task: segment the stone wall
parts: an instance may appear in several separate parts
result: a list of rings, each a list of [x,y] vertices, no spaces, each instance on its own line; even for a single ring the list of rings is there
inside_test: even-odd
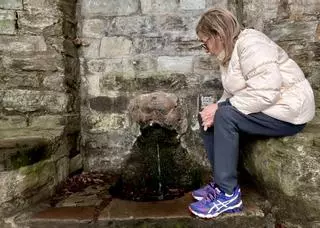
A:
[[[78,82],[79,62],[76,48],[72,40],[76,39],[75,1],[53,0],[0,0],[0,153],[0,183],[2,187],[0,191],[0,214],[8,214],[26,207],[54,193],[55,187],[69,175],[69,165],[70,157],[77,154],[77,137],[79,130],[79,109]]]
[[[139,0],[121,1],[83,0],[78,3],[79,17],[79,35],[82,45],[80,53],[81,69],[81,100],[82,152],[85,159],[84,165],[86,170],[120,171],[132,153],[132,147],[141,133],[140,126],[129,117],[128,105],[133,98],[139,95],[160,90],[177,96],[182,109],[187,113],[187,130],[180,133],[181,144],[195,160],[205,166],[208,166],[198,134],[199,127],[196,120],[198,94],[220,95],[221,88],[219,69],[214,59],[207,55],[200,49],[195,32],[195,26],[202,12],[211,7],[216,6],[228,7],[245,27],[253,27],[264,32],[288,52],[289,56],[299,64],[313,87],[316,99],[317,113],[316,118],[309,124],[317,127],[320,122],[319,116],[320,80],[319,72],[320,64],[320,24],[320,2],[316,0],[301,1],[291,0],[239,0],[220,1],[208,0]],[[295,224],[311,224],[320,212],[314,209],[320,200],[315,187],[319,184],[318,169],[314,169],[319,162],[318,134],[306,132],[294,138],[275,139],[260,141],[249,149],[245,163],[247,168],[275,206],[275,214],[279,215],[278,220],[284,219]],[[312,142],[302,147],[291,146]],[[300,168],[293,170],[296,165]],[[289,199],[292,203],[286,204]],[[301,193],[306,188],[305,192]]]
[[[157,0],[148,1],[140,0],[121,1],[83,0],[77,3],[80,17],[79,26],[79,35],[82,45],[80,56],[81,62],[81,83],[82,149],[85,160],[85,169],[90,170],[119,170],[130,153],[130,149],[140,132],[138,126],[130,120],[127,109],[129,101],[137,95],[161,90],[167,92],[174,93],[178,96],[188,113],[188,131],[182,136],[181,141],[185,148],[202,164],[207,164],[198,136],[198,127],[196,119],[196,113],[197,95],[202,94],[219,95],[221,88],[219,69],[214,59],[207,55],[200,49],[195,32],[195,26],[202,12],[211,7],[216,6],[227,7],[233,11],[244,26],[249,27],[254,27],[265,32],[285,49],[290,55],[303,69],[315,90],[317,101],[319,96],[319,41],[319,4],[316,0],[307,2],[278,0],[272,1],[218,1],[210,0],[184,1],[170,0],[163,1]]]
[[[3,211],[17,207],[22,208],[53,192],[56,185],[61,182],[70,172],[82,167],[81,156],[83,156],[85,169],[91,171],[109,171],[118,172],[130,156],[132,147],[141,133],[139,124],[130,119],[128,105],[131,100],[141,94],[159,91],[175,94],[179,99],[179,103],[186,114],[186,131],[178,132],[182,145],[195,160],[203,165],[208,165],[198,134],[199,127],[197,123],[197,103],[199,94],[205,94],[217,97],[221,94],[221,84],[218,66],[214,59],[204,53],[201,49],[194,30],[201,13],[213,6],[227,7],[235,13],[242,24],[262,30],[283,47],[302,68],[315,91],[317,111],[319,113],[320,77],[318,73],[320,69],[320,31],[319,20],[320,4],[318,0],[273,0],[269,1],[231,0],[77,0],[0,0],[0,133],[0,181],[2,186],[8,186],[0,191],[0,198]],[[77,134],[81,126],[81,155],[77,154]],[[40,156],[34,156],[39,150],[39,146],[48,152]],[[36,157],[34,161],[21,159],[29,156]],[[312,124],[317,125],[319,121],[319,114]],[[39,199],[33,194],[37,191],[41,193]],[[76,168],[69,168],[70,164],[77,164]],[[81,110],[81,120],[77,119]],[[44,171],[48,175],[39,175]]]
[[[123,1],[83,0],[78,3],[81,17],[79,24],[79,36],[82,43],[81,54],[81,91],[82,105],[81,109],[82,125],[82,149],[85,159],[85,169],[90,170],[105,170],[118,171],[128,157],[132,146],[140,133],[139,126],[130,120],[127,107],[130,100],[140,94],[158,91],[171,92],[178,96],[183,107],[188,113],[188,126],[192,126],[181,140],[187,150],[201,163],[206,163],[202,147],[198,146],[200,141],[197,134],[191,128],[197,131],[198,127],[196,121],[197,99],[198,93],[207,93],[213,95],[220,92],[221,88],[217,64],[207,55],[201,49],[195,33],[195,26],[200,15],[208,8],[214,6],[227,7],[227,1],[199,0],[184,0],[180,1],[174,0],[137,0]]]

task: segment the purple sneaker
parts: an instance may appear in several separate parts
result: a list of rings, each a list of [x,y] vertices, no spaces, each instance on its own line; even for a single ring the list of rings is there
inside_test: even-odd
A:
[[[201,188],[194,191],[192,193],[193,198],[199,201],[207,197],[209,193],[213,195],[216,195],[216,190],[218,189],[215,183],[214,182],[210,182],[210,183]]]
[[[238,186],[231,195],[229,195],[221,191],[217,192],[216,190],[215,195],[209,193],[207,197],[200,201],[190,204],[189,209],[193,214],[201,218],[212,218],[216,217],[222,213],[232,213],[239,212],[242,210],[243,204],[241,198],[241,194],[240,189]]]

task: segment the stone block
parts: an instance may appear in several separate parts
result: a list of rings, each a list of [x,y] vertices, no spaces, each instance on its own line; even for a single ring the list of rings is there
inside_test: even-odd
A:
[[[313,42],[317,39],[315,31],[316,31],[318,25],[318,21],[305,21],[301,22],[293,21],[284,21],[282,22],[270,25],[267,29],[266,33],[274,40],[278,42],[282,42],[286,41],[286,42],[295,40],[297,41],[301,40],[306,41]]]
[[[133,45],[136,53],[140,54],[154,54],[158,55],[167,52],[171,53],[175,50],[172,50],[172,46],[170,46],[170,42],[168,36],[158,36],[156,37],[142,37],[134,38],[133,41]]]
[[[129,125],[129,117],[125,114],[120,114],[114,113],[106,114],[98,113],[100,114],[94,113],[87,115],[86,117],[86,121],[87,121],[86,125],[88,126],[90,133],[102,133],[107,132],[111,130],[118,130],[127,128]]]
[[[47,184],[53,184],[54,178],[56,175],[56,171],[54,163],[50,161],[46,160],[30,166],[23,167],[18,170],[7,172],[0,172],[0,180],[2,188],[0,190],[0,205],[3,205],[14,199],[16,202],[23,194],[27,195],[41,187],[45,186]]]
[[[106,37],[102,38],[100,50],[100,57],[104,58],[109,57],[117,58],[130,55],[132,50],[132,42],[130,39],[123,37]]]
[[[160,72],[171,72],[184,73],[188,73],[192,72],[193,66],[193,57],[191,56],[186,56],[182,57],[176,56],[160,56],[158,59],[158,69],[156,69]]]
[[[34,116],[30,117],[29,122],[29,126],[27,126],[31,128],[42,129],[54,129],[63,127],[65,124],[64,117],[61,115],[44,115],[42,116]]]
[[[192,19],[192,15],[188,15],[188,18],[185,16],[183,15],[169,15],[167,16],[161,16],[157,17],[157,22],[160,26],[161,31],[175,31],[186,32],[188,29],[189,24],[187,23],[192,22],[187,19],[191,17]]]
[[[135,94],[139,91],[139,93],[143,93],[158,90],[178,90],[184,88],[190,84],[187,83],[195,78],[191,74],[181,73],[176,73],[165,71],[167,72],[146,72],[142,74],[138,74],[133,78],[126,78],[121,75],[117,75],[113,76],[112,75],[108,75],[101,77],[100,82],[100,86],[101,94],[110,95],[119,94],[119,91],[124,92]]]
[[[178,5],[179,1],[177,0],[141,0],[141,9],[143,14],[167,14],[171,12],[176,12],[178,8],[179,4]]]
[[[0,79],[2,82],[1,88],[17,88],[22,87],[39,88],[42,78],[42,74],[37,72],[26,72],[20,71],[16,69],[5,69],[2,71],[0,71]]]
[[[16,18],[15,13],[14,11],[0,10],[0,34],[3,35],[12,35],[16,34],[15,23],[16,25]]]
[[[265,23],[265,22],[270,21],[273,19],[277,18],[277,14],[279,5],[279,1],[277,0],[264,1],[262,0],[257,1],[255,0],[245,0],[243,3],[243,23],[244,23],[246,27],[254,27],[254,28],[259,30],[263,30]]]
[[[316,15],[319,14],[320,10],[320,2],[317,0],[310,0],[306,1],[290,1],[290,3],[288,7],[289,9],[290,14],[290,18],[295,19],[307,19],[308,15],[313,15],[315,19],[316,17]]]
[[[89,74],[100,73],[101,73],[105,72],[106,68],[106,62],[109,61],[118,61],[115,63],[121,64],[121,59],[107,59],[109,60],[103,59],[88,59],[86,63],[88,69],[87,69]],[[118,67],[117,65],[116,69]]]
[[[87,149],[91,151],[95,151],[100,149],[115,148],[121,148],[124,150],[120,152],[122,153],[132,146],[135,141],[136,140],[134,135],[139,135],[140,133],[140,128],[138,124],[134,123],[133,122],[131,128],[127,129],[117,130],[111,130],[105,133],[99,134],[87,134],[82,138],[83,142],[83,146]],[[109,155],[116,153],[110,150]],[[120,137],[122,140],[118,141]],[[97,154],[98,156],[101,154]]]
[[[64,67],[63,56],[58,54],[52,54],[47,52],[45,53],[35,53],[32,55],[22,56],[24,55],[16,55],[13,57],[4,57],[2,60],[3,65],[5,69],[12,69],[20,71],[28,71],[26,72],[38,71],[42,72],[43,71],[47,71],[56,72],[60,70],[60,71],[65,68]]]
[[[49,91],[35,91],[29,90],[31,91],[25,90],[16,89],[14,90],[6,90],[2,99],[2,105],[4,109],[9,111],[30,112],[44,110],[54,113],[66,112],[69,100],[68,96],[64,93],[53,92]]]
[[[21,36],[17,37],[7,36],[1,36],[0,39],[0,50],[3,51],[13,53],[22,53],[39,52],[43,52],[47,51],[47,46],[43,36]]]
[[[81,40],[85,45],[81,47],[81,53],[80,53],[83,57],[88,58],[99,58],[99,50],[101,42],[101,40],[99,39],[95,39],[85,38]]]
[[[113,0],[109,1],[101,0],[82,0],[81,3],[81,15],[87,17],[100,15],[98,16],[113,16],[130,15],[135,13],[138,12],[139,8],[139,1],[137,0]]]
[[[181,43],[186,42],[195,41],[198,39],[197,38],[195,30],[197,24],[200,17],[200,15],[195,14],[194,11],[187,12],[183,14],[179,14],[169,15],[165,16],[160,16],[160,15],[156,17],[156,23],[160,30],[162,34],[168,36],[172,41],[168,42],[168,46],[177,43]]]
[[[96,194],[89,193],[85,192],[80,192],[74,193],[67,198],[57,204],[56,207],[61,208],[59,207],[65,208],[76,207],[83,208],[83,207],[87,208],[91,206],[94,207],[99,207],[103,201],[103,200],[98,197],[99,192],[97,190]]]
[[[43,161],[29,167],[23,167],[18,171],[18,175],[12,180],[18,185],[10,185],[16,187],[14,193],[15,193],[14,197],[14,201],[12,201],[15,206],[12,210],[17,210],[18,208],[22,208],[29,207],[30,202],[36,203],[49,197],[53,195],[56,187],[55,183],[56,175],[56,169],[52,161]],[[22,205],[21,202],[25,202]]]
[[[123,165],[124,161],[124,157],[128,152],[129,151],[124,151],[123,148],[112,148],[112,152],[118,153],[118,155],[114,156],[110,156],[110,148],[106,149],[103,149],[92,152],[86,156],[86,158],[84,161],[84,169],[85,171],[96,172],[107,172],[112,173],[119,172],[121,166]]]
[[[51,26],[59,27],[60,25],[60,31],[57,31],[55,35],[61,34],[62,36],[62,30],[61,23],[58,23],[60,19],[61,15],[60,11],[54,10],[51,8],[44,8],[44,9],[25,11],[18,11],[18,25],[19,29],[22,33],[29,34],[38,34],[43,32],[45,28],[47,28]]]
[[[140,16],[118,17],[108,19],[107,26],[105,29],[107,31],[108,35],[119,35],[136,36],[142,34],[154,35],[158,35],[160,31],[156,22],[155,16],[151,15],[144,16],[142,15],[138,15]]]
[[[101,38],[105,36],[108,31],[109,34],[109,30],[107,29],[106,22],[105,20],[97,19],[84,19],[82,23],[82,30],[81,37],[88,38]]]
[[[200,80],[200,84],[204,87],[211,88],[221,88],[222,86],[220,78],[220,74],[219,65],[216,59],[211,56],[196,56],[194,62],[194,68],[193,70],[196,75],[200,76],[199,78]]]
[[[50,90],[59,92],[63,92],[66,91],[65,80],[66,79],[64,74],[61,72],[56,72],[51,74],[50,74],[43,77],[42,86],[47,89]]]
[[[219,64],[217,60],[213,57],[209,55],[201,56],[196,56],[194,60],[194,72],[198,74],[212,74],[212,72],[218,73],[219,72],[220,72],[219,68]]]
[[[93,74],[89,75],[88,75],[82,83],[83,88],[87,88],[87,94],[90,96],[99,96],[101,92],[100,91],[100,81],[101,75],[99,74]],[[81,95],[84,96],[84,95],[85,94]]]
[[[57,2],[53,1],[43,0],[23,0],[24,9],[29,10],[47,10],[45,9],[57,10]]]
[[[172,55],[169,53],[176,53],[176,55],[187,56],[194,56],[201,55],[205,52],[204,51],[200,46],[198,41],[196,41],[196,36],[194,32],[188,34],[182,35],[177,34],[174,38],[172,36],[172,41],[169,46],[165,49],[165,54],[163,55]]]
[[[180,5],[181,9],[186,10],[196,10],[205,9],[206,7],[206,0],[181,0],[180,3]]]
[[[127,110],[127,106],[129,102],[127,97],[125,96],[112,97],[104,96],[100,96],[92,98],[89,100],[90,106],[90,108],[94,110],[99,112],[118,113],[125,113]]]
[[[23,1],[21,0],[0,0],[0,8],[3,9],[13,9],[22,10],[23,8]]]
[[[145,76],[147,76],[156,72],[157,66],[157,59],[151,56],[136,56],[135,58],[134,56],[133,62],[132,62],[135,73],[138,77]]]
[[[15,129],[27,127],[27,122],[26,117],[22,116],[0,116],[0,128],[1,130],[10,129]]]
[[[135,75],[134,68],[134,61],[128,58],[121,58],[119,59],[106,59],[105,62],[105,66],[104,75],[112,77],[121,77],[125,79],[132,78],[134,78],[134,73]]]

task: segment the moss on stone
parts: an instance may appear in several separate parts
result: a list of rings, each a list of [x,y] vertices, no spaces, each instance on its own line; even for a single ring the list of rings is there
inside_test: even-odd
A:
[[[37,145],[33,146],[21,145],[17,145],[18,149],[17,153],[16,153],[10,157],[10,164],[8,168],[14,169],[18,169],[21,167],[28,166],[36,163],[49,157],[50,154],[48,150],[48,146],[46,143],[42,142]]]

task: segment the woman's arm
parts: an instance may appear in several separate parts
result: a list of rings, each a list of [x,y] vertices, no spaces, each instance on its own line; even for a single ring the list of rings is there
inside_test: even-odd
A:
[[[282,83],[282,79],[277,61],[278,54],[276,46],[266,42],[266,40],[260,41],[254,40],[251,42],[243,40],[241,44],[238,45],[238,53],[241,70],[243,76],[246,80],[246,87],[243,89],[236,92],[233,97],[230,98],[230,103],[240,111],[245,114],[260,112],[277,102],[280,98],[280,88]]]

